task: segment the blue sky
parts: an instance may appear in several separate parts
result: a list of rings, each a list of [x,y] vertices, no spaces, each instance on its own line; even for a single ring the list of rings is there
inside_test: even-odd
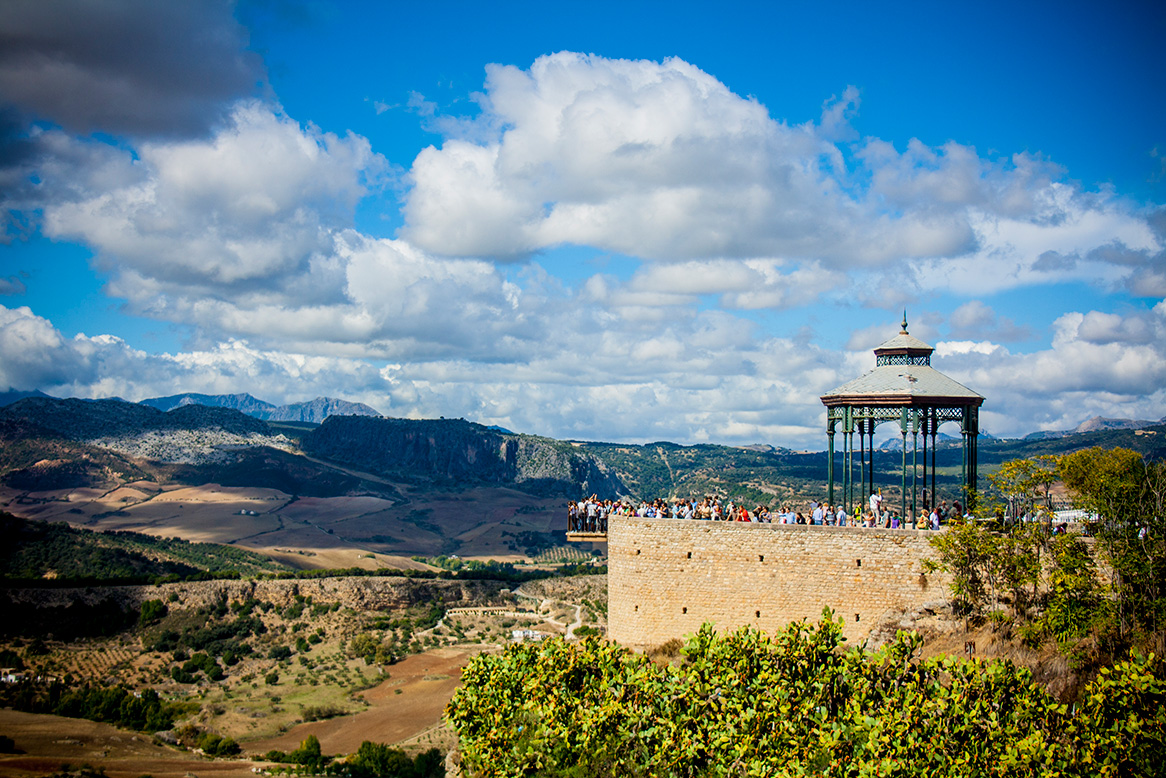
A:
[[[822,393],[873,367],[872,347],[895,334],[905,308],[912,333],[937,347],[934,365],[987,397],[982,425],[997,436],[1071,427],[1092,416],[1158,419],[1166,415],[1166,115],[1163,11],[1151,4],[1049,3],[637,3],[98,3],[13,0],[0,7],[0,194],[6,219],[0,250],[0,385],[70,396],[142,398],[181,392],[249,392],[275,403],[338,395],[405,417],[456,416],[558,438],[824,447]]]

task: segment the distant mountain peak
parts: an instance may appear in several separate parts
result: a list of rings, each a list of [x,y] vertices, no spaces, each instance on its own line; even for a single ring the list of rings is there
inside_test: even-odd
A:
[[[367,405],[334,398],[318,397],[310,401],[279,406],[259,399],[247,393],[213,395],[186,393],[144,400],[140,404],[167,412],[176,408],[192,405],[229,408],[259,419],[270,421],[294,421],[320,424],[331,415],[382,416],[379,412]]]
[[[1119,429],[1138,429],[1158,425],[1162,421],[1144,420],[1118,419],[1096,416],[1081,423],[1074,431],[1079,433]]]
[[[1024,440],[1045,440],[1061,438],[1069,435],[1112,430],[1124,430],[1141,429],[1166,423],[1166,417],[1156,421],[1152,420],[1141,420],[1110,418],[1104,417],[1099,415],[1086,420],[1071,430],[1049,430],[1035,432],[1025,436]]]
[[[281,406],[272,410],[266,418],[271,421],[294,421],[316,423],[321,423],[330,416],[367,416],[378,417],[383,415],[368,405],[327,397],[318,397],[310,401]]]
[[[42,398],[50,396],[38,390],[25,391],[10,389],[0,393],[0,407],[4,407],[28,397],[38,397]]]
[[[228,408],[261,418],[259,414],[276,408],[273,404],[260,400],[247,393],[243,393],[219,395],[211,395],[196,393],[185,393],[171,396],[142,400],[140,404],[166,412],[176,408],[191,405]]]

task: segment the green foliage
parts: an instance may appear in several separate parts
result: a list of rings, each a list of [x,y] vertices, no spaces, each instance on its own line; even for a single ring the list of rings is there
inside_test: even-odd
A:
[[[17,670],[23,670],[25,667],[23,660],[18,653],[10,649],[5,648],[0,651],[0,668],[11,668]]]
[[[1046,633],[1062,644],[1084,637],[1096,626],[1103,626],[1109,619],[1110,603],[1097,579],[1095,563],[1084,543],[1072,535],[1059,535],[1051,541],[1054,565],[1050,573],[1048,602],[1040,622]]]
[[[321,745],[316,735],[310,734],[302,741],[300,747],[287,755],[288,761],[305,767],[312,772],[317,772],[322,767],[326,760],[321,751]]]
[[[353,637],[348,643],[347,648],[349,655],[353,657],[363,658],[366,664],[371,664],[375,661],[376,651],[380,644],[378,640],[368,633],[362,632]]]
[[[23,681],[17,683],[0,685],[0,705],[27,712],[46,713],[109,723],[140,731],[155,731],[169,729],[173,724],[173,713],[153,689],[147,689],[138,695],[121,686],[107,688],[88,685],[74,688],[60,681],[44,684],[33,681]]]
[[[1101,548],[1113,570],[1112,588],[1115,597],[1119,633],[1134,642],[1162,643],[1162,632],[1166,625],[1166,476],[1166,462],[1159,461],[1146,464],[1137,452],[1126,449],[1109,450],[1094,448],[1068,454],[1061,459],[1061,475],[1078,506],[1098,514],[1101,520],[1095,530]]]
[[[1104,449],[1095,447],[1067,454],[1060,458],[1059,473],[1067,488],[1074,493],[1077,507],[1098,514],[1107,522],[1133,518],[1127,512],[1137,505],[1145,475],[1145,465],[1141,455],[1128,449]]]
[[[198,748],[202,749],[205,754],[212,756],[233,756],[241,753],[241,747],[231,738],[222,736],[212,733],[205,733],[198,737],[197,744]]]
[[[1102,668],[1081,699],[1076,716],[1065,733],[1068,744],[1078,763],[1095,776],[1146,776],[1160,774],[1166,764],[1166,676],[1163,659],[1152,654],[1145,656],[1135,654],[1133,658],[1110,668]]]
[[[1057,480],[1058,458],[1050,455],[1042,455],[1027,459],[1005,461],[996,471],[988,474],[987,478],[994,490],[1003,500],[1007,510],[1000,509],[1011,520],[1028,513],[1035,515],[1038,511],[1051,514],[1051,486]],[[981,506],[981,511],[988,514],[997,513],[993,506]]]
[[[284,565],[261,555],[238,548],[210,543],[192,543],[176,538],[161,538],[133,532],[98,532],[73,527],[67,524],[24,520],[0,511],[0,534],[7,540],[0,548],[0,578],[57,586],[105,582],[155,582],[229,575],[238,576],[240,572],[254,573],[287,569]],[[44,579],[47,573],[52,573],[53,579]]]
[[[1075,644],[1090,635],[1100,638],[1105,654],[1122,657],[1131,645],[1162,646],[1166,612],[1166,469],[1166,462],[1144,463],[1140,454],[1132,450],[1092,448],[1053,458],[1007,462],[989,478],[999,494],[1010,502],[1009,517],[1032,510],[1043,499],[1046,505],[1051,479],[1058,473],[1074,496],[1075,504],[1101,517],[1089,528],[1097,537],[1097,550],[1108,562],[1113,574],[1109,590],[1099,584],[1091,550],[1071,536],[1054,536],[1036,521],[957,525],[929,539],[938,559],[924,563],[926,569],[941,569],[951,574],[951,592],[959,610],[968,616],[978,615],[990,604],[996,613],[1005,594],[1011,602],[1021,640],[1032,648],[1051,638],[1077,662]],[[1045,589],[1041,591],[1041,555],[1047,551],[1052,557]],[[994,623],[1003,630],[1011,627],[1003,617]]]
[[[334,705],[322,705],[320,706],[304,706],[301,710],[301,718],[306,722],[331,719],[348,713],[344,709]]]
[[[681,664],[658,664],[595,638],[573,645],[558,639],[512,646],[500,654],[481,654],[471,662],[446,712],[460,739],[463,762],[470,776],[749,776],[790,775],[1064,776],[1150,774],[1166,760],[1166,715],[1163,662],[1153,657],[1117,666],[1085,689],[1087,703],[1073,713],[1052,699],[1025,670],[1005,661],[986,662],[951,658],[916,659],[921,638],[904,632],[877,653],[842,649],[841,624],[828,614],[817,624],[795,623],[772,639],[748,627],[721,637],[708,624],[688,639]]]
[[[203,673],[211,681],[221,680],[225,675],[222,669],[214,658],[205,653],[201,652],[194,655],[182,665],[181,670],[185,677],[193,677],[198,673]]]
[[[929,536],[929,543],[937,553],[938,560],[925,562],[925,569],[938,569],[951,574],[950,588],[959,612],[968,615],[980,613],[987,600],[989,575],[996,538],[985,526],[975,523],[951,524],[947,531]]]
[[[382,743],[364,741],[356,753],[346,759],[347,774],[355,778],[441,778],[445,775],[443,755],[436,748],[430,749],[417,755],[416,759],[410,758],[403,750],[392,748]]]
[[[139,621],[140,626],[146,626],[161,620],[168,612],[168,607],[159,599],[152,599],[142,603]]]

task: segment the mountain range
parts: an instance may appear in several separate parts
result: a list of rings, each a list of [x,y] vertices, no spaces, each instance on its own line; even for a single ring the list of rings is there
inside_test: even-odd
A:
[[[1166,424],[1166,416],[1157,421],[1147,420],[1114,419],[1097,416],[1085,421],[1072,430],[1033,432],[1023,439],[1028,440],[1040,440],[1061,438],[1069,435],[1108,430],[1126,430],[1143,429],[1159,425]]]
[[[461,419],[415,420],[382,417],[368,406],[325,398],[290,406],[275,406],[246,394],[220,395],[183,394],[144,401],[57,399],[36,392],[0,408],[0,484],[23,491],[102,486],[143,478],[160,482],[275,488],[296,496],[337,496],[347,494],[398,495],[401,483],[416,489],[462,489],[483,486],[515,488],[532,495],[573,497],[594,493],[604,497],[720,494],[746,501],[769,502],[819,494],[825,489],[825,452],[797,452],[765,445],[738,447],[711,445],[684,446],[666,442],[637,445],[555,440],[481,425]],[[981,437],[979,462],[984,466],[1014,458],[1068,451],[1092,445],[1123,445],[1155,458],[1166,454],[1166,435],[1147,423],[1096,419],[1065,435],[1037,435],[1019,441]],[[874,464],[879,479],[897,477],[902,458],[892,450],[879,450]],[[951,444],[937,446],[938,465],[957,472],[961,448]]]
[[[169,411],[182,406],[195,405],[229,408],[259,419],[270,421],[290,421],[320,424],[333,415],[360,416],[381,416],[380,412],[366,404],[325,397],[318,397],[310,401],[278,406],[256,398],[249,394],[208,395],[204,394],[188,393],[143,400],[139,403],[163,411]]]
[[[228,408],[265,421],[284,421],[320,424],[332,415],[369,416],[381,416],[380,412],[366,404],[325,397],[318,397],[310,401],[277,406],[246,393],[215,395],[186,393],[142,400],[139,404],[165,412],[181,407],[193,405],[208,407]],[[43,398],[56,399],[38,390],[28,391],[9,390],[0,393],[0,408],[26,398]]]
[[[425,479],[441,485],[506,484],[536,493],[573,494],[588,490],[614,496],[626,490],[597,458],[563,441],[504,432],[462,420],[411,420],[382,418],[378,415],[328,415],[323,422],[306,429],[289,427],[280,420],[265,420],[233,408],[181,402],[181,398],[161,398],[166,412],[150,404],[111,400],[83,400],[31,395],[0,409],[0,479],[9,486],[23,484],[37,490],[71,488],[84,481],[96,486],[152,470],[152,478],[280,488],[295,494],[319,492],[319,469],[358,467],[361,472],[410,480]],[[349,476],[336,487],[356,492],[385,490]],[[226,399],[257,411],[268,411],[247,395],[234,395]],[[317,408],[356,406],[324,400]],[[292,470],[304,472],[299,479],[289,476]],[[176,476],[175,466],[187,467]]]

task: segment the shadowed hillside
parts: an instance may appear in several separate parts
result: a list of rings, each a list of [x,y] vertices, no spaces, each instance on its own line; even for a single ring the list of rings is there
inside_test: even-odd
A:
[[[417,421],[387,418],[331,417],[317,429],[305,435],[302,441],[304,451],[314,456],[362,468],[378,474],[403,478],[428,478],[446,482],[507,484],[537,494],[572,496],[594,493],[613,498],[626,491],[618,478],[597,459],[567,443],[534,436],[509,434],[459,419]]]

